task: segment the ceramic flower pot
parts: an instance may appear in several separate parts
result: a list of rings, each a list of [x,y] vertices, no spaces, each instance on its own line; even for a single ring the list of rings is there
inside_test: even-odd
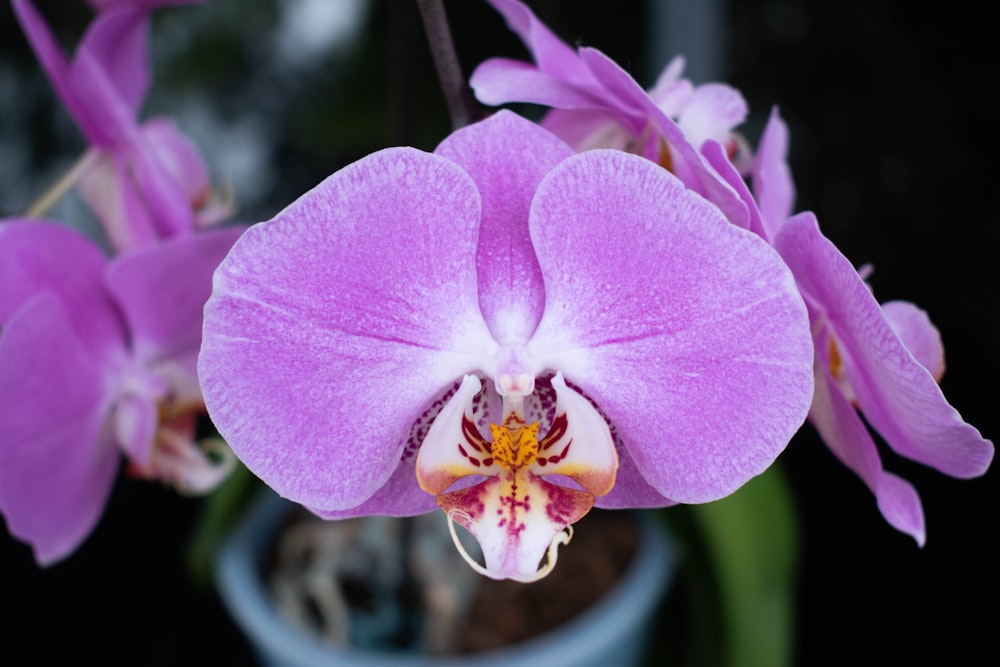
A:
[[[266,667],[328,667],[364,665],[406,667],[441,665],[453,667],[538,667],[640,666],[651,624],[676,569],[676,553],[667,533],[651,516],[638,513],[628,514],[636,520],[637,536],[635,551],[617,580],[599,599],[558,627],[502,648],[458,655],[428,655],[411,651],[399,653],[333,645],[286,618],[276,606],[275,599],[263,573],[275,533],[296,506],[270,494],[259,501],[223,543],[216,557],[215,577],[219,593],[238,625],[243,629]],[[464,575],[464,568],[453,571]]]

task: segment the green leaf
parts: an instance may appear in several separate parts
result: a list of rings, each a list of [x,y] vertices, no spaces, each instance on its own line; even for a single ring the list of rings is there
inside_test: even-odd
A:
[[[732,496],[713,503],[691,507],[692,516],[701,536],[717,591],[721,625],[725,643],[722,662],[726,667],[784,667],[792,664],[794,644],[794,601],[797,560],[797,524],[791,495],[780,466],[772,466],[768,472],[752,480]]]
[[[212,587],[212,560],[219,543],[234,523],[241,517],[243,513],[263,484],[238,461],[236,466],[223,483],[204,502],[187,549],[187,560],[188,568],[195,580],[207,588]]]

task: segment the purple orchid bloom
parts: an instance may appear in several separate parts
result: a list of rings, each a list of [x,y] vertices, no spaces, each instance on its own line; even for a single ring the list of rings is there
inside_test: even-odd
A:
[[[747,211],[731,188],[712,172],[698,152],[705,142],[722,143],[731,159],[741,155],[741,142],[731,130],[744,121],[748,106],[740,93],[727,85],[714,83],[695,87],[680,76],[684,62],[679,57],[669,63],[650,92],[645,91],[627,72],[599,50],[585,47],[574,50],[557,37],[519,0],[488,0],[532,53],[536,64],[496,57],[479,64],[469,82],[480,102],[497,106],[511,102],[527,102],[553,107],[541,123],[579,151],[594,147],[615,148],[640,154],[668,168],[690,188],[714,202],[735,225],[747,227]]]
[[[944,353],[940,335],[924,311],[909,302],[894,301],[879,305],[863,276],[821,231],[813,213],[792,214],[795,187],[786,160],[789,132],[775,109],[766,125],[755,160],[753,182],[759,211],[752,207],[753,227],[777,249],[790,268],[809,309],[815,347],[816,394],[808,417],[834,454],[864,481],[876,498],[881,513],[892,526],[924,545],[926,532],[922,506],[916,490],[909,483],[883,469],[877,447],[858,411],[896,453],[955,477],[970,478],[984,474],[991,462],[995,448],[948,403],[937,383],[944,371]],[[744,188],[743,197],[753,203]]]
[[[171,120],[157,118],[140,125],[135,119],[150,82],[147,52],[149,14],[157,5],[184,4],[192,0],[149,0],[113,6],[99,13],[85,33],[72,62],[68,62],[48,27],[30,0],[13,0],[14,12],[55,90],[91,145],[78,169],[81,195],[100,220],[115,250],[125,250],[220,221],[230,214],[228,205],[214,202],[207,168],[195,145],[179,132]]]
[[[659,166],[636,156],[606,149],[576,154],[554,135],[508,111],[451,134],[432,154],[404,147],[381,150],[335,173],[268,222],[251,227],[220,265],[207,309],[198,371],[210,416],[239,458],[275,490],[329,519],[371,514],[414,515],[441,508],[480,541],[485,563],[472,566],[490,577],[530,581],[548,573],[571,525],[593,506],[619,508],[707,502],[725,496],[768,467],[804,420],[812,394],[812,347],[805,308],[785,264],[762,239],[727,223],[721,212]]]
[[[0,223],[0,508],[13,535],[30,543],[39,564],[49,564],[67,556],[86,538],[100,516],[112,486],[121,450],[127,457],[132,473],[166,482],[184,492],[201,493],[213,489],[229,469],[227,462],[217,463],[194,440],[195,418],[205,410],[196,378],[196,359],[201,336],[202,308],[210,293],[211,274],[243,229],[234,227],[184,236],[129,251],[109,260],[93,242],[67,227],[46,221],[23,219]]]

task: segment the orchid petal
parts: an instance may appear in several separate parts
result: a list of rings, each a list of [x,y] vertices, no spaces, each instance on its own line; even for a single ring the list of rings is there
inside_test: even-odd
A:
[[[974,477],[985,472],[993,456],[993,443],[982,438],[978,430],[963,421],[958,412],[948,403],[930,372],[907,350],[862,279],[852,265],[820,231],[815,216],[800,213],[785,223],[774,244],[795,275],[799,288],[820,317],[828,322],[840,354],[844,373],[866,419],[897,453],[956,477]]]
[[[166,392],[174,403],[182,405],[199,405],[203,403],[200,387],[197,376],[197,360],[199,347],[188,347],[184,349],[171,351],[168,357],[151,361],[147,367],[151,374],[161,379]]]
[[[631,75],[604,53],[595,48],[585,47],[579,49],[578,55],[582,63],[589,69],[599,88],[600,100],[606,110],[626,118],[625,125],[637,136],[646,131],[651,114],[664,115],[662,111],[649,96],[647,92],[635,81]],[[674,128],[674,132],[677,137],[682,137],[680,130],[670,121]]]
[[[158,238],[150,213],[137,188],[130,170],[123,157],[111,152],[102,151],[94,164],[81,178],[78,184],[80,195],[100,221],[113,248],[118,251],[124,251],[151,243]]]
[[[186,351],[197,350],[201,341],[203,308],[211,293],[213,272],[245,229],[242,225],[180,237],[137,249],[117,257],[110,263],[106,272],[106,287],[120,305],[132,336],[132,346],[135,357],[142,360],[156,360],[182,354]]]
[[[658,508],[678,504],[663,495],[650,485],[643,475],[626,447],[620,442],[620,438],[616,438],[619,464],[614,487],[606,494],[597,498],[595,503],[596,507],[607,509],[648,508]]]
[[[487,0],[504,17],[511,30],[517,34],[528,49],[542,71],[578,85],[586,85],[590,80],[589,72],[581,65],[575,52],[547,28],[526,5],[516,0]]]
[[[745,122],[748,111],[747,103],[740,92],[734,88],[725,84],[715,83],[706,83],[695,88],[690,98],[678,118],[677,123],[688,142],[696,149],[700,149],[704,142],[711,139],[720,142],[725,142],[735,127]]]
[[[703,502],[723,497],[769,466],[804,420],[812,393],[812,344],[805,307],[783,262],[763,240],[728,223],[717,210],[656,164],[632,155],[611,151],[591,151],[571,157],[553,170],[540,185],[531,210],[530,227],[546,286],[546,311],[529,348],[543,366],[559,369],[599,405],[617,430],[648,482],[660,493],[679,502]]]
[[[558,77],[542,71],[527,63],[501,58],[494,58],[483,62],[474,70],[470,80],[470,85],[479,101],[485,104],[494,106],[511,102],[527,102],[560,108],[578,109],[599,108],[603,106],[594,95]]]
[[[12,0],[12,8],[32,48],[61,100],[90,143],[104,148],[108,147],[108,139],[101,127],[101,115],[99,109],[97,119],[91,115],[96,112],[80,98],[79,84],[73,81],[70,64],[51,31],[38,11],[29,0]]]
[[[4,323],[0,338],[0,457],[0,506],[11,534],[31,544],[37,561],[44,566],[67,556],[85,539],[97,522],[111,490],[119,456],[102,432],[109,401],[105,376],[76,335],[70,315],[51,291],[26,302]]]
[[[458,479],[471,475],[493,476],[499,472],[489,444],[478,431],[472,412],[473,398],[482,390],[482,382],[474,376],[466,375],[455,393],[448,401],[435,418],[418,452],[416,463],[416,475],[420,486],[426,493],[437,495],[451,487]]]
[[[172,181],[178,184],[184,195],[184,200],[197,209],[211,197],[211,183],[207,166],[196,144],[179,130],[172,120],[161,118],[155,118],[144,123],[140,129],[144,150],[154,157]]]
[[[651,112],[662,113],[647,93],[634,79],[630,74],[604,53],[592,47],[581,47],[578,52],[580,60],[588,69],[598,83],[602,100],[609,110],[624,114],[630,118],[633,132],[638,136],[645,129]],[[681,135],[678,128],[677,134]]]
[[[617,108],[635,110],[630,112],[637,115],[630,128],[636,136],[641,136],[650,124],[665,140],[671,153],[671,169],[684,183],[687,187],[704,196],[718,207],[737,226],[746,227],[746,210],[736,193],[725,183],[716,178],[707,168],[678,125],[663,113],[629,74],[610,58],[596,49],[582,48],[579,55],[601,83]]]
[[[93,141],[98,145],[108,148],[130,164],[146,207],[160,237],[168,237],[191,230],[194,226],[194,218],[190,202],[179,185],[161,162],[159,156],[145,145],[144,138],[132,112],[94,56],[82,50],[72,65],[73,85],[86,93],[79,96],[99,134]]]
[[[653,86],[648,92],[649,96],[667,116],[673,118],[677,117],[694,92],[694,85],[689,81],[681,77],[685,64],[685,57],[678,55],[671,59],[661,72]]]
[[[86,51],[79,51],[70,67],[70,84],[79,102],[80,108],[89,121],[93,134],[87,137],[96,145],[111,150],[119,150],[123,147],[135,142],[138,131],[138,125],[133,111],[122,97],[95,56]]]
[[[128,160],[134,170],[135,178],[151,218],[160,236],[165,238],[189,231],[194,228],[194,218],[190,202],[178,183],[160,161],[160,155],[148,148],[132,113],[96,59],[85,51],[79,53],[73,65],[74,79],[86,87],[87,94],[86,101],[94,107],[93,117],[102,116],[102,132],[106,142],[124,159]]]
[[[161,428],[157,434],[157,439],[150,467],[146,469],[135,466],[131,468],[132,472],[162,481],[174,487],[178,492],[190,495],[204,495],[216,489],[225,479],[235,466],[236,459],[232,452],[222,440],[215,438],[206,439],[199,443],[193,440],[190,433],[184,433],[171,429]]]
[[[518,33],[532,52],[539,66],[503,59],[485,61],[474,72],[470,82],[479,100],[485,104],[496,105],[515,101],[528,102],[569,110],[601,110],[620,123],[636,138],[649,137],[640,153],[658,162],[662,148],[658,136],[648,135],[651,125],[666,140],[671,156],[671,169],[690,187],[720,207],[735,224],[746,227],[746,209],[731,188],[708,172],[697,153],[685,138],[684,133],[634,80],[629,74],[601,52],[591,48],[582,48],[575,52],[548,31],[523,4],[514,0],[495,0],[494,5],[507,19],[513,30]],[[722,95],[725,103],[720,105],[716,89],[710,87],[703,95],[715,116],[731,122],[745,115],[745,103],[736,91]],[[676,65],[678,75],[683,62]]]
[[[434,497],[421,489],[418,483],[414,465],[415,457],[411,456],[402,458],[397,468],[385,483],[370,497],[358,506],[344,510],[327,510],[308,508],[322,518],[330,520],[372,515],[391,516],[411,516],[428,513],[439,509]]]
[[[56,295],[62,303],[74,334],[95,359],[104,359],[122,349],[125,342],[123,325],[114,305],[103,288],[102,281],[107,259],[95,244],[74,229],[43,220],[13,219],[0,223],[0,325],[4,325],[11,316],[27,302],[41,293],[50,292]]]
[[[133,116],[137,114],[150,82],[148,47],[150,7],[132,5],[101,12],[89,26],[78,48],[78,52],[88,52],[98,61],[131,111]]]
[[[925,527],[923,513],[919,497],[913,487],[902,479],[883,470],[877,448],[868,431],[853,407],[844,396],[826,368],[817,367],[814,399],[809,418],[827,445],[840,461],[860,477],[876,497],[879,508],[884,517],[895,529],[912,536],[922,547],[925,541]]]
[[[758,201],[765,230],[765,238],[773,242],[780,228],[792,214],[795,196],[795,187],[787,161],[788,147],[788,129],[775,107],[772,111],[761,138],[753,164],[752,177],[753,189]]]
[[[493,360],[498,350],[478,309],[475,263],[480,213],[479,197],[472,179],[457,165],[439,156],[403,148],[379,151],[339,171],[269,221],[248,229],[216,272],[214,290],[207,305],[199,372],[209,414],[238,457],[279,493],[322,512],[357,507],[383,485],[397,467],[412,424],[431,399],[460,376]]]
[[[176,180],[176,175],[170,169],[177,166],[173,160],[164,161],[163,146],[147,144],[146,136],[140,130],[129,155],[141,193],[161,238],[167,238],[188,233],[195,228],[195,216],[189,194],[185,189],[187,183]]]
[[[130,461],[143,469],[151,469],[156,433],[159,419],[156,403],[145,396],[128,395],[120,398],[115,403],[113,417],[115,439]]]
[[[764,238],[765,233],[759,210],[747,186],[721,144],[713,140],[707,140],[702,146],[701,152],[709,166],[713,168],[722,181],[729,185],[737,195],[744,206],[743,214],[727,214],[728,220],[737,226],[746,229]]]
[[[594,496],[600,496],[609,492],[615,484],[618,461],[615,445],[606,420],[586,398],[567,386],[561,372],[552,378],[552,386],[556,393],[555,418],[549,431],[540,442],[538,455],[530,469],[537,475],[560,475],[571,479]]]
[[[477,257],[480,309],[495,339],[502,342],[511,340],[526,341],[536,327],[544,306],[544,285],[529,235],[527,222],[530,203],[539,182],[550,169],[573,153],[570,148],[538,126],[508,111],[501,111],[492,117],[451,134],[435,151],[462,166],[475,181],[482,200],[482,210]],[[517,169],[510,169],[511,161],[497,156],[517,156]]]
[[[634,139],[608,112],[601,109],[563,109],[555,108],[549,110],[539,124],[572,147],[575,152],[597,148],[610,148],[620,150],[628,150],[634,145]]]
[[[940,381],[945,369],[944,349],[940,334],[929,318],[927,313],[912,303],[901,301],[891,301],[882,304],[882,310],[892,328],[910,353],[929,371],[936,381]]]
[[[418,418],[411,426],[410,434],[406,441],[400,462],[388,481],[367,500],[356,507],[345,510],[327,511],[310,508],[316,514],[327,519],[339,519],[374,514],[393,516],[407,516],[429,512],[438,508],[434,497],[420,487],[416,468],[417,454],[441,412],[451,404],[450,399],[462,388],[462,381],[451,385],[426,405]],[[489,402],[486,390],[479,394],[471,396],[472,408],[470,414],[478,423],[485,419],[489,423]]]

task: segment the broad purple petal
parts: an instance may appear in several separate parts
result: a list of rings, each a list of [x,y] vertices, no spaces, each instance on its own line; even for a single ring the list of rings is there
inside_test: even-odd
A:
[[[876,446],[865,425],[825,368],[825,359],[817,365],[814,401],[809,418],[827,445],[840,461],[860,477],[875,496],[880,510],[886,520],[895,528],[911,536],[922,546],[926,536],[923,512],[919,496],[911,485],[893,474],[884,472]]]
[[[211,293],[213,272],[246,228],[237,226],[185,236],[140,248],[116,257],[106,270],[106,286],[121,308],[130,329],[133,353],[136,358],[147,361],[173,357],[198,349],[201,341],[203,308]]]
[[[116,449],[110,445],[103,427],[110,405],[104,368],[97,367],[89,351],[74,334],[71,318],[51,291],[26,302],[4,323],[0,337],[0,468],[0,506],[11,534],[31,544],[39,564],[50,564],[68,555],[85,539],[99,519],[111,489],[119,457]]]
[[[536,125],[508,111],[502,111],[487,119],[453,133],[434,151],[463,166],[476,183],[482,202],[477,264],[480,309],[495,339],[502,342],[526,342],[536,328],[544,306],[544,287],[528,230],[528,214],[531,201],[539,182],[550,169],[572,154],[572,150],[554,136]]]
[[[532,207],[530,227],[546,286],[546,311],[530,347],[542,366],[559,369],[606,413],[646,480],[661,494],[680,502],[703,502],[723,497],[769,466],[803,422],[812,394],[812,345],[805,308],[786,267],[765,241],[728,223],[722,214],[653,162],[615,151],[588,151],[564,161],[543,180]]]
[[[216,272],[213,293],[207,305],[199,373],[209,412],[220,431],[247,466],[283,495],[322,512],[357,507],[383,486],[397,467],[411,427],[427,404],[462,374],[491,362],[498,351],[478,308],[475,263],[481,204],[474,182],[458,165],[440,156],[403,148],[382,150],[340,170],[268,222],[249,228]]]
[[[814,215],[802,213],[785,222],[774,244],[790,267],[803,294],[816,312],[816,317],[828,322],[842,359],[843,369],[865,418],[897,453],[956,477],[973,477],[984,473],[993,457],[993,446],[948,403],[931,374],[906,348],[894,331],[867,286],[852,265],[820,231]]]
[[[122,349],[125,343],[123,324],[115,306],[103,286],[103,273],[108,262],[101,249],[77,231],[53,222],[41,220],[15,219],[0,223],[0,325],[4,325],[25,303],[45,292],[55,294],[62,303],[74,334],[95,359],[106,359]]]

